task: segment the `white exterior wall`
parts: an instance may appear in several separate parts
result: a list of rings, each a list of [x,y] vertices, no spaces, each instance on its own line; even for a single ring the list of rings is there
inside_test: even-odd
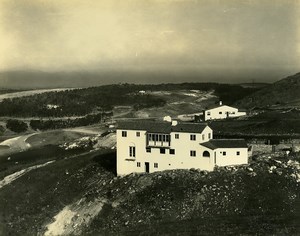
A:
[[[206,127],[201,134],[197,133],[191,133],[173,132],[169,135],[171,136],[170,148],[166,148],[165,154],[160,154],[160,147],[151,147],[151,153],[146,152],[146,144],[147,140],[146,135],[146,131],[138,130],[117,130],[117,175],[126,175],[134,172],[139,173],[146,172],[145,163],[149,162],[149,172],[151,173],[156,171],[160,171],[174,169],[184,169],[197,168],[211,171],[214,167],[214,160],[211,154],[210,158],[202,156],[204,147],[200,146],[199,143],[205,142],[209,141],[208,136],[209,132],[213,137],[212,130],[208,127]],[[136,153],[135,158],[129,156],[129,146],[136,146]],[[196,140],[190,140],[190,134],[196,134]],[[122,137],[122,131],[127,131],[127,137]],[[190,156],[190,151],[196,151],[196,156]],[[170,154],[170,149],[175,149],[175,155]],[[140,132],[140,137],[136,137],[136,132]],[[179,134],[179,139],[175,139],[175,134]],[[158,168],[154,168],[154,163],[158,163]],[[137,162],[140,162],[140,167],[137,166]],[[202,138],[202,134],[204,134],[204,141]]]
[[[117,130],[117,175],[126,175],[132,173],[142,173],[146,172],[145,163],[149,162],[149,172],[151,173],[156,171],[160,171],[174,169],[189,169],[193,168],[198,169],[212,171],[216,165],[221,166],[248,164],[248,152],[247,148],[227,148],[212,150],[200,145],[201,143],[209,141],[208,134],[210,133],[212,139],[213,135],[212,130],[207,126],[202,133],[194,133],[172,132],[170,135],[170,147],[165,149],[165,154],[160,154],[160,147],[151,147],[151,152],[146,152],[147,132],[140,130]],[[135,157],[129,157],[129,146],[135,146]],[[208,151],[210,155],[209,157],[203,157],[203,151]],[[196,140],[190,140],[190,135],[192,134],[196,135]],[[127,137],[122,137],[122,131],[127,131]],[[190,151],[196,151],[196,156],[190,156]],[[170,149],[175,149],[175,154],[170,154]],[[179,134],[179,139],[175,139],[175,134]],[[154,168],[154,163],[158,163],[158,168]],[[140,137],[135,136],[137,132],[140,132]],[[240,151],[240,155],[238,157],[236,151]],[[226,151],[226,156],[223,156],[223,151]],[[203,133],[205,138],[203,141],[202,137]],[[139,161],[140,167],[136,166]]]
[[[146,148],[146,131],[138,130],[117,130],[117,174],[120,175],[124,175],[135,172],[144,172],[144,168],[142,171],[142,168],[137,168],[136,163],[136,162],[141,161],[141,157],[145,156],[146,151],[145,146]],[[129,156],[129,147],[131,146],[135,146],[136,148],[135,152],[136,152],[135,158]],[[127,133],[127,137],[122,137],[122,131],[126,131]],[[140,132],[140,137],[137,137],[135,133]]]
[[[248,164],[248,148],[219,148],[215,150],[214,149],[215,163],[218,166],[220,166],[239,165],[244,164]],[[237,155],[237,151],[241,152],[240,153],[240,155]],[[223,153],[225,150],[226,154],[224,157]]]
[[[205,120],[216,119],[225,119],[229,117],[237,117],[246,115],[246,112],[239,112],[237,108],[232,107],[224,105],[219,107],[218,107],[204,111],[204,114]],[[210,114],[210,115],[207,114],[211,113]],[[222,114],[219,113],[221,112]]]

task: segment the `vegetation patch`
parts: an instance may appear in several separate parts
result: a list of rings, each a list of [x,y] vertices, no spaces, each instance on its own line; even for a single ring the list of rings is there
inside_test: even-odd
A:
[[[138,93],[141,91],[164,91],[187,90],[215,91],[215,95],[226,103],[231,104],[235,101],[244,97],[258,90],[257,88],[247,88],[237,85],[231,85],[212,83],[185,83],[181,84],[140,85],[127,84],[115,85],[110,85],[81,89],[61,91],[50,92],[24,97],[19,97],[8,99],[3,99],[0,103],[0,116],[21,117],[52,117],[75,116],[80,116],[88,114],[92,112],[107,111],[111,111],[114,106],[132,106],[137,110],[149,107],[159,107],[165,104],[166,101],[154,95]]]

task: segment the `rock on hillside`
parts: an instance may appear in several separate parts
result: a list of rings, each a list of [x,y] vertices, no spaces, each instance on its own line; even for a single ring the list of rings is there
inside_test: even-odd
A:
[[[256,107],[268,107],[274,105],[280,106],[281,105],[287,105],[291,106],[300,107],[300,73],[296,74],[288,77],[278,81],[249,96],[248,96],[241,100],[235,103],[239,107],[247,108]]]
[[[116,178],[108,183],[109,187],[106,191],[110,193],[105,195],[108,199],[102,213],[97,216],[88,228],[83,231],[85,235],[175,235],[249,235],[260,234],[265,235],[298,234],[296,223],[299,219],[299,207],[300,194],[299,190],[300,178],[300,169],[299,158],[290,158],[262,156],[248,166],[218,168],[213,172],[209,172],[192,169],[188,170],[175,170],[145,174],[133,174],[120,178]],[[99,196],[99,187],[95,193],[90,192],[89,197]],[[104,192],[102,184],[100,192]]]

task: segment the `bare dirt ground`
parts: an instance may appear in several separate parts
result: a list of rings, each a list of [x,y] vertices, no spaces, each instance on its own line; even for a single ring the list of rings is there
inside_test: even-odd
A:
[[[214,104],[217,98],[214,94],[213,96],[213,91],[206,91],[208,92],[197,90],[183,90],[179,91],[159,91],[149,92],[149,94],[157,96],[166,100],[166,104],[162,107],[146,108],[135,112],[135,116],[141,118],[172,116],[173,118],[186,119],[186,117],[201,113],[204,108],[209,105]]]
[[[96,131],[95,128],[96,127],[89,128],[91,127],[75,127],[77,128],[72,128],[64,129],[64,131],[68,131],[80,133],[87,134],[94,134],[96,135],[103,132],[103,129],[99,129],[99,127]]]
[[[109,134],[104,137],[98,137],[98,141],[94,146],[94,148],[115,148],[116,146],[116,135],[115,133],[111,133]]]
[[[43,236],[69,235],[81,235],[81,227],[87,227],[93,218],[99,214],[102,209],[103,205],[107,202],[107,199],[101,198],[97,198],[90,201],[85,198],[81,198],[81,199],[72,204],[66,206],[54,217],[54,221],[46,226],[47,229]]]
[[[23,151],[28,149],[32,146],[27,142],[27,139],[36,134],[34,133],[30,134],[16,137],[9,139],[8,139],[0,143],[0,146],[5,147],[7,147],[4,149],[0,149],[0,155]]]

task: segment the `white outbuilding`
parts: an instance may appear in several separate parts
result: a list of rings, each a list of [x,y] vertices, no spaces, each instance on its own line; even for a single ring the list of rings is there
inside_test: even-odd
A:
[[[236,117],[245,116],[247,112],[239,111],[238,108],[232,107],[233,106],[223,105],[221,101],[219,104],[219,105],[214,106],[207,109],[203,111],[204,119],[205,121],[209,120],[220,119],[232,118]]]

